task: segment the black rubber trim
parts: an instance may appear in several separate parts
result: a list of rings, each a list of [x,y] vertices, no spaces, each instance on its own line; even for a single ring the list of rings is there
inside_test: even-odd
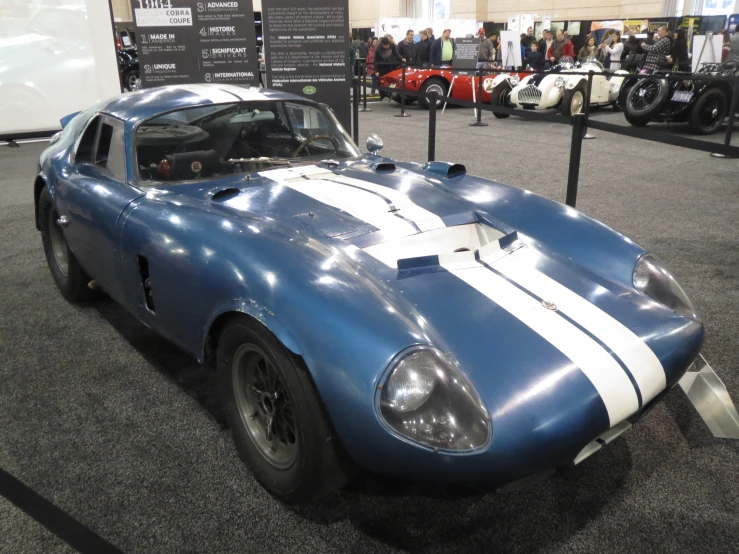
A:
[[[41,496],[10,474],[0,468],[0,494],[28,515],[82,554],[123,554],[123,552]]]

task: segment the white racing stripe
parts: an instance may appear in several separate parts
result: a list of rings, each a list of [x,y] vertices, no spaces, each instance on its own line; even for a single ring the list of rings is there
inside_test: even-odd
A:
[[[603,399],[612,427],[635,413],[639,408],[636,391],[628,375],[610,353],[589,335],[554,311],[548,309],[529,294],[482,265],[466,263],[460,264],[441,256],[440,261],[442,267],[515,317],[556,348],[585,374]],[[493,267],[540,298],[553,301],[561,311],[609,347],[631,371],[640,389],[644,404],[665,388],[664,372],[659,361],[648,346],[624,326],[594,305],[567,288],[537,271],[533,264],[520,261],[523,249],[496,261],[490,260]],[[265,170],[261,175],[326,204],[336,207],[384,231],[389,231],[401,237],[417,233],[412,225],[389,212],[387,203],[378,194],[390,200],[403,216],[423,230],[441,229],[445,226],[441,218],[413,203],[408,196],[397,190],[338,175],[328,170],[314,166]],[[395,244],[391,240],[371,247],[373,255],[393,268]]]
[[[536,254],[524,248],[520,250],[498,261],[492,266],[497,270],[538,297],[556,303],[557,310],[565,314],[611,349],[626,366],[636,381],[642,396],[642,403],[646,404],[666,388],[666,378],[664,370],[658,358],[643,340],[617,320],[581,296],[536,269]]]
[[[483,266],[472,269],[459,270],[441,264],[451,273],[481,293],[522,322],[556,348],[582,371],[595,387],[605,404],[612,427],[635,413],[639,407],[635,390],[627,375],[611,355],[589,336],[573,325],[512,284]]]
[[[381,195],[393,203],[394,207],[399,210],[400,215],[416,223],[422,232],[437,229],[444,228],[445,226],[441,218],[435,214],[423,208],[412,202],[408,195],[390,187],[383,186],[357,179],[343,176],[335,176],[330,180],[344,183],[356,187]]]

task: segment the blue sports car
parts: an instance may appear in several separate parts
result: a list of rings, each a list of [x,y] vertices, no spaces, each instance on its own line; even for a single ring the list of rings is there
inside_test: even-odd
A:
[[[362,155],[326,106],[282,92],[220,85],[189,85],[157,88],[124,95],[68,117],[40,159],[35,185],[36,222],[53,278],[66,299],[78,302],[104,292],[149,326],[217,372],[220,394],[238,452],[268,491],[288,502],[307,502],[343,485],[361,468],[401,477],[512,489],[581,462],[637,422],[680,380],[700,353],[705,329],[685,293],[658,259],[621,234],[571,208],[524,190],[466,174],[462,165],[399,163],[377,155],[382,142],[371,136]]]

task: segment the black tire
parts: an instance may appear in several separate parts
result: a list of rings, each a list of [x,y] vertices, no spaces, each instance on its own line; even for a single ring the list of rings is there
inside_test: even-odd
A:
[[[497,86],[491,93],[491,98],[490,102],[491,106],[508,107],[512,107],[509,100],[511,90],[512,90],[508,83],[504,83]],[[494,117],[501,119],[509,118],[509,114],[505,114],[493,112]]]
[[[637,117],[631,116],[626,112],[624,112],[625,118],[632,126],[638,127],[642,127],[647,125],[650,121],[651,117]]]
[[[80,302],[89,300],[99,295],[97,291],[91,289],[87,286],[91,281],[90,276],[83,270],[67,243],[62,226],[58,223],[59,217],[48,189],[44,186],[39,199],[39,214],[41,226],[42,243],[49,268],[53,278],[62,295],[71,302]]]
[[[690,113],[689,122],[694,132],[699,135],[706,135],[714,133],[718,130],[729,111],[729,102],[724,92],[717,88],[713,88],[704,92],[696,102]]]
[[[424,109],[429,109],[429,103],[425,95],[431,91],[436,91],[440,97],[448,94],[449,87],[447,83],[444,79],[437,77],[433,77],[426,80],[420,88],[418,100],[420,106]],[[443,104],[443,99],[440,98],[437,102],[437,108]]]
[[[580,83],[570,90],[565,90],[561,103],[561,115],[568,117],[578,114],[584,113],[585,103],[588,101],[587,96],[587,88],[584,83]]]
[[[655,115],[660,111],[668,100],[670,89],[668,81],[661,79],[653,78],[655,79],[643,79],[634,84],[629,91],[624,104],[624,111],[629,115],[635,118],[643,118]]]
[[[138,70],[132,69],[124,72],[123,77],[124,89],[130,92],[133,92],[141,88],[140,71]]]
[[[219,336],[217,350],[217,368],[220,397],[238,453],[264,487],[280,500],[295,504],[309,502],[338,489],[356,475],[356,469],[333,434],[332,428],[311,379],[302,365],[265,327],[247,316],[234,316],[223,329]],[[271,439],[267,431],[270,424],[273,434]]]

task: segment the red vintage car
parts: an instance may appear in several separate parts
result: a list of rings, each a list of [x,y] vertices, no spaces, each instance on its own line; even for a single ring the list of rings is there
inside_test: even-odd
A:
[[[433,91],[440,96],[447,96],[451,89],[451,97],[462,100],[473,101],[473,82],[475,96],[477,96],[479,80],[471,69],[468,74],[460,73],[454,73],[449,69],[427,69],[405,68],[405,86],[408,91],[419,92],[420,94],[417,98],[419,105],[426,110],[429,106],[425,95]],[[482,103],[490,103],[492,93],[498,85],[512,80],[514,85],[529,73],[502,73],[492,72],[484,75],[483,80]],[[402,69],[396,69],[379,78],[381,87],[402,88]],[[417,99],[413,97],[406,97],[406,104],[411,104]],[[393,99],[400,103],[400,95],[393,93]],[[436,106],[443,104],[441,99]]]

